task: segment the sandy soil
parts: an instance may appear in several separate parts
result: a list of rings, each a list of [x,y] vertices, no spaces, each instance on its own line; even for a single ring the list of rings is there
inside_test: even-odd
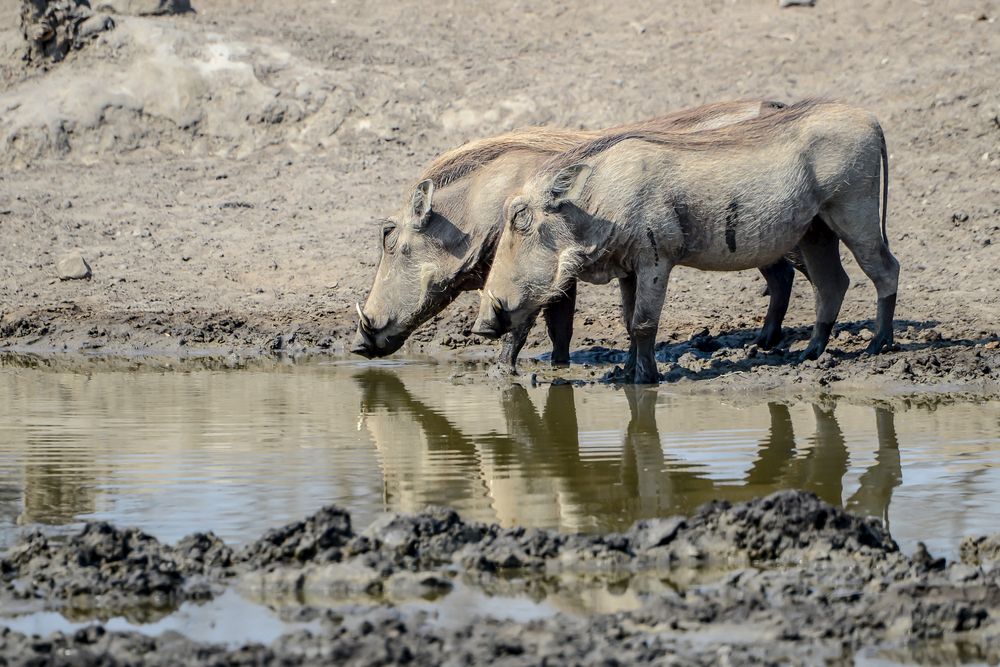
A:
[[[353,0],[276,3],[217,0],[175,17],[118,17],[117,26],[55,66],[24,67],[13,2],[0,12],[0,346],[24,350],[79,350],[115,354],[200,351],[253,354],[274,349],[342,352],[355,324],[353,302],[364,299],[379,253],[376,219],[401,207],[422,166],[442,151],[472,138],[534,123],[597,128],[710,101],[755,96],[791,101],[813,95],[841,98],[874,110],[884,124],[891,154],[889,237],[902,266],[897,328],[901,350],[887,356],[911,368],[908,378],[937,385],[970,379],[996,384],[1000,308],[997,235],[1000,217],[1000,3],[987,0],[862,2],[819,2],[816,7],[779,9],[771,0],[730,1],[543,3],[495,2],[484,8],[460,2],[369,3]],[[678,269],[673,278],[659,339],[675,345],[706,329],[742,349],[767,307],[757,273],[718,274]],[[851,259],[844,260],[853,281],[826,362],[852,379],[876,377],[882,363],[858,358],[875,305],[874,290]],[[573,348],[625,345],[614,285],[582,287]],[[490,350],[468,335],[477,300],[468,294],[417,333],[403,354]],[[780,354],[762,365],[732,352],[716,369],[751,371],[765,382],[784,382],[809,370],[784,370],[793,356]],[[794,349],[801,348],[812,317],[812,296],[800,279],[787,320]],[[92,266],[92,279],[61,281],[56,276],[56,261],[77,249]],[[529,353],[548,349],[541,325],[529,340]]]

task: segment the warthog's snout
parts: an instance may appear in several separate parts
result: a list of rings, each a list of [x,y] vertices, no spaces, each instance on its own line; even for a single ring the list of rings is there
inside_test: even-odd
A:
[[[400,348],[406,337],[405,335],[390,335],[386,333],[392,323],[388,323],[381,327],[376,327],[370,318],[363,311],[360,304],[356,304],[359,321],[356,333],[352,340],[350,351],[369,359],[385,356],[391,354]]]
[[[352,340],[350,351],[354,353],[370,359],[378,356],[376,351],[377,349],[372,338],[368,335],[359,327],[359,328]]]
[[[497,297],[487,290],[481,300],[479,315],[472,328],[472,333],[491,339],[498,338],[511,329],[511,321],[510,314],[506,311]]]

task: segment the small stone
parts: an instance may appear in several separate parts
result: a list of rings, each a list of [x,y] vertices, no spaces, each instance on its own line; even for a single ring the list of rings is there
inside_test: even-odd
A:
[[[66,255],[59,259],[56,266],[58,277],[62,280],[68,280],[85,279],[90,278],[92,274],[90,266],[80,253],[74,252]]]
[[[969,216],[966,212],[962,211],[955,211],[952,215],[952,222],[965,222],[969,220]]]
[[[802,6],[810,6],[810,7],[815,5],[816,0],[779,0],[778,4],[779,7]]]
[[[96,14],[80,22],[79,29],[79,38],[86,38],[114,28],[115,24],[114,20],[109,16],[105,14]]]

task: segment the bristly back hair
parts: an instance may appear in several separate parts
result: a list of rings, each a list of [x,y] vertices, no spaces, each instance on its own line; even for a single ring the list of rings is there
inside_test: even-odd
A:
[[[418,182],[430,178],[439,189],[476,171],[509,151],[525,150],[543,154],[555,155],[572,149],[585,142],[592,142],[606,136],[610,137],[619,136],[629,132],[684,132],[719,117],[732,114],[736,110],[758,105],[760,115],[771,114],[787,107],[779,101],[740,100],[716,103],[679,111],[647,120],[617,126],[600,131],[572,130],[540,126],[521,128],[498,136],[474,140],[444,153],[425,168]]]
[[[434,160],[421,174],[420,180],[431,179],[437,188],[441,188],[474,172],[506,153],[516,150],[526,150],[544,154],[557,154],[598,136],[596,132],[545,127],[527,127],[493,137],[474,140],[446,152]]]
[[[821,99],[807,99],[787,106],[765,102],[764,105],[773,105],[768,109],[762,108],[762,113],[757,117],[716,128],[686,132],[676,125],[669,125],[658,119],[614,129],[552,157],[541,168],[541,172],[555,171],[586,160],[604,152],[622,142],[635,139],[686,150],[707,150],[723,146],[746,145],[773,135],[776,130],[807,115],[829,101]]]

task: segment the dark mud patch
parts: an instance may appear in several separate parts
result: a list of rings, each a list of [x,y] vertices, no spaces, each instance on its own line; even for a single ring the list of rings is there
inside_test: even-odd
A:
[[[990,658],[1000,638],[1000,568],[995,563],[997,538],[973,538],[963,548],[963,562],[947,563],[919,549],[913,557],[904,556],[878,521],[852,515],[803,492],[783,492],[743,504],[711,503],[690,517],[640,521],[625,533],[583,536],[466,522],[451,510],[433,509],[418,515],[388,515],[357,534],[347,513],[334,507],[269,533],[235,552],[210,535],[195,535],[171,547],[135,530],[92,523],[66,542],[54,543],[35,532],[26,536],[0,560],[4,599],[33,597],[56,609],[86,596],[94,610],[120,608],[124,604],[207,596],[229,584],[252,588],[290,616],[318,623],[319,630],[293,632],[268,645],[250,644],[237,648],[195,642],[171,632],[154,638],[134,632],[110,632],[100,625],[41,638],[0,630],[0,658],[7,664],[38,664],[72,656],[73,664],[424,664],[539,663],[622,664],[673,658],[685,664],[716,664],[721,658],[737,663],[847,661],[860,649],[912,652],[961,650]],[[686,586],[668,586],[641,596],[637,609],[580,616],[561,614],[529,621],[470,618],[446,627],[434,622],[434,611],[390,604],[414,596],[428,601],[448,592],[457,576],[466,584],[530,597],[541,580],[563,592],[593,588],[593,581],[617,582],[642,572],[668,578],[701,571],[704,577]],[[367,599],[367,604],[324,608],[302,604],[312,592],[343,601]]]
[[[185,600],[205,599],[212,596],[211,581],[220,579],[232,562],[232,550],[214,535],[198,533],[188,536],[172,547],[163,543],[135,528],[120,529],[104,522],[87,524],[81,531],[64,542],[56,543],[38,531],[27,534],[0,561],[0,596],[23,601],[37,601],[49,605],[58,600],[58,607],[72,610],[79,615],[90,611],[99,616],[137,610],[170,610]]]

